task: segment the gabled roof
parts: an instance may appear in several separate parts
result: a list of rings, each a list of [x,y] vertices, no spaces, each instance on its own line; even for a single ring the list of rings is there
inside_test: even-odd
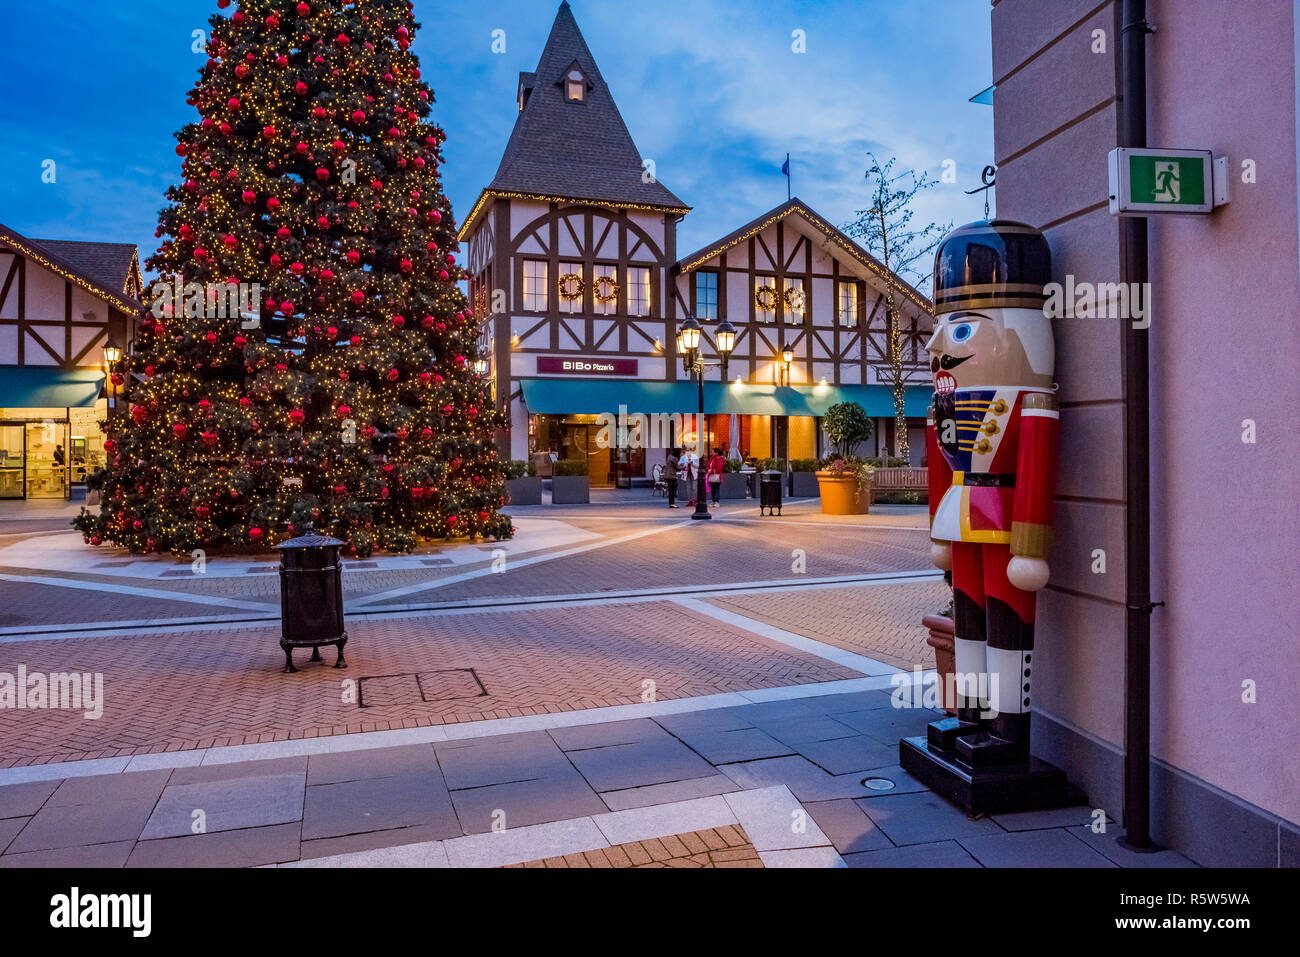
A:
[[[29,239],[0,223],[0,245],[11,247],[26,258],[70,281],[114,308],[129,314],[141,310],[141,304],[127,292],[133,278],[139,284],[139,271],[135,245],[125,244]]]
[[[819,235],[879,280],[885,280],[886,270],[882,263],[839,229],[831,224],[796,197],[760,216],[719,240],[704,247],[678,261],[675,267],[679,273],[688,273],[722,253],[777,223],[792,216],[803,224],[808,235]],[[897,286],[907,298],[927,313],[933,315],[933,302],[896,274]]]
[[[141,287],[137,248],[134,244],[63,240],[32,239],[31,240],[84,274],[109,288],[116,288],[126,295],[131,295]]]
[[[535,72],[520,74],[520,90],[532,89],[516,121],[496,175],[465,219],[461,232],[462,239],[489,195],[529,196],[554,201],[589,201],[601,204],[687,213],[689,207],[656,180],[644,182],[642,160],[566,1],[560,6]],[[565,100],[563,78],[576,63],[588,86],[582,103]]]

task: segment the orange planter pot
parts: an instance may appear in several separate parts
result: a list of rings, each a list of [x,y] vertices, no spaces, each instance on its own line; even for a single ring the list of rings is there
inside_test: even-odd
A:
[[[869,496],[853,473],[841,475],[827,470],[815,473],[819,484],[821,506],[824,514],[840,515],[855,514],[866,514],[869,510]]]
[[[954,647],[955,625],[953,618],[939,615],[928,615],[923,618],[923,625],[931,631],[926,643],[935,649],[936,665],[936,672],[939,678],[941,693],[941,703],[945,710],[955,714],[956,709],[954,676],[955,670],[955,654]]]

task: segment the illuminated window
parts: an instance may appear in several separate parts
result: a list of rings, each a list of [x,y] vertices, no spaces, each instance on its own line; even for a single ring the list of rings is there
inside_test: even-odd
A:
[[[546,311],[548,307],[548,288],[547,284],[548,270],[548,265],[547,261],[531,260],[525,260],[523,264],[524,274],[523,305],[525,310],[532,311]]]
[[[617,267],[613,265],[602,265],[598,264],[593,267],[593,286],[592,295],[594,312],[598,315],[612,315],[616,313],[618,302],[618,292]]]
[[[651,273],[649,268],[641,267],[630,267],[627,272],[627,302],[628,314],[632,316],[649,316],[651,312]]]
[[[558,285],[558,306],[561,313],[573,315],[583,310],[584,294],[583,267],[581,263],[571,262],[561,262],[559,266]]]
[[[799,323],[804,321],[808,313],[805,291],[802,278],[787,278],[785,282],[785,288],[783,294],[785,321],[791,323]]]
[[[779,295],[776,286],[774,277],[766,276],[758,276],[755,280],[754,302],[755,306],[755,316],[758,322],[771,323],[775,322],[776,302]]]
[[[838,291],[838,315],[840,324],[844,326],[856,327],[858,319],[858,286],[856,282],[850,281],[840,281]]]
[[[579,102],[583,101],[585,94],[585,82],[581,73],[576,70],[571,70],[566,77],[565,84],[566,100]]]
[[[695,302],[695,314],[697,318],[703,320],[707,319],[714,320],[718,319],[718,273],[702,271],[696,273]]]

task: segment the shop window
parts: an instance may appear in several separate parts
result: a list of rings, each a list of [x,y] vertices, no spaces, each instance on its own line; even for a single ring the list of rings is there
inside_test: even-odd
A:
[[[632,316],[650,316],[652,307],[651,298],[651,273],[649,268],[643,267],[630,267],[627,272],[628,298],[628,314]]]
[[[525,260],[523,264],[523,305],[525,310],[530,311],[545,312],[548,308],[548,262],[539,260]]]
[[[718,276],[717,272],[700,271],[695,274],[695,316],[701,320],[716,320],[718,316]]]

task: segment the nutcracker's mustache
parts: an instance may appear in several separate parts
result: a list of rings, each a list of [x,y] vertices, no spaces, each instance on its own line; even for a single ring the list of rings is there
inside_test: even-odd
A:
[[[971,355],[956,357],[946,354],[941,357],[933,357],[931,363],[931,368],[932,372],[937,372],[940,368],[947,370],[954,368],[973,356]]]

